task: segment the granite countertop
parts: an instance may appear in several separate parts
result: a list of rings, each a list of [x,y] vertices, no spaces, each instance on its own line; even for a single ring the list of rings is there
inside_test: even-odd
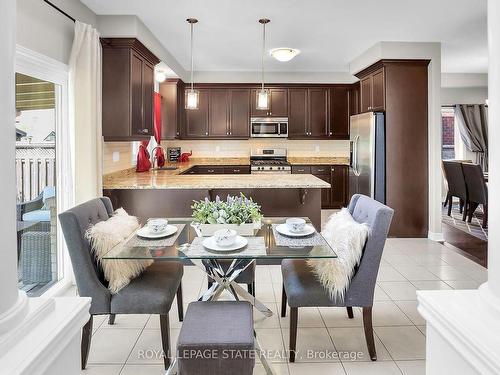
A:
[[[250,161],[248,157],[240,158],[191,158],[189,162],[177,163],[166,163],[165,167],[176,167],[177,169],[167,169],[138,173],[133,168],[112,173],[103,176],[103,189],[201,189],[232,188],[329,188],[329,184],[318,178],[308,174],[277,175],[262,175],[256,174],[250,175],[240,174],[236,175],[226,174],[222,179],[220,175],[182,175],[189,169],[195,166],[210,165],[249,165]],[[293,165],[308,165],[348,164],[350,159],[341,157],[288,157],[289,163]]]
[[[234,189],[269,188],[329,188],[330,184],[312,175],[306,174],[281,174],[277,179],[277,175],[251,174],[201,175],[173,175],[160,170],[141,173],[128,173],[108,175],[104,177],[103,186],[104,189]]]

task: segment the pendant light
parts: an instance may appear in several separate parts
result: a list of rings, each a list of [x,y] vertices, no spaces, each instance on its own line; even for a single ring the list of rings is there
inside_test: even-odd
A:
[[[256,108],[259,110],[269,110],[269,91],[264,88],[264,61],[265,51],[266,33],[265,35],[266,28],[266,24],[271,20],[264,18],[259,20],[259,23],[263,25],[262,53],[261,62],[261,75],[262,81],[261,90],[257,91],[256,104]]]
[[[193,52],[193,26],[199,21],[194,18],[188,18],[186,21],[190,24],[190,28],[191,60],[191,88],[185,91],[185,108],[190,110],[194,110],[199,108],[199,91],[194,89],[194,82],[193,77],[194,73]]]

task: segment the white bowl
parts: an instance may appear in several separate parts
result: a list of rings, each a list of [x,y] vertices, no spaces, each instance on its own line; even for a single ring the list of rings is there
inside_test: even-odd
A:
[[[168,219],[157,218],[155,219],[149,219],[147,222],[147,227],[151,233],[156,234],[160,233],[166,230],[168,223]]]
[[[220,246],[230,246],[234,244],[236,240],[237,236],[237,232],[234,230],[228,228],[224,228],[215,232],[213,237],[214,237],[216,243]]]
[[[304,230],[306,222],[304,219],[300,218],[290,218],[286,219],[286,225],[290,231],[296,233],[301,232]]]

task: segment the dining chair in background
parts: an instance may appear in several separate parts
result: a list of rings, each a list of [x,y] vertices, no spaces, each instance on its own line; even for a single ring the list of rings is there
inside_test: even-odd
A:
[[[468,222],[471,223],[473,215],[475,211],[480,204],[483,206],[483,216],[482,227],[486,229],[488,220],[488,189],[481,166],[476,164],[463,163],[462,166],[466,184],[468,193],[468,195],[465,207],[468,214]]]
[[[348,209],[356,222],[369,224],[370,233],[363,250],[363,254],[359,265],[345,293],[344,300],[331,300],[328,292],[319,281],[317,276],[308,265],[306,260],[300,259],[287,259],[282,261],[283,288],[281,316],[285,318],[287,302],[290,307],[290,340],[289,344],[290,362],[294,362],[297,338],[298,312],[298,307],[347,307],[348,318],[353,318],[353,307],[361,307],[363,311],[363,319],[365,336],[370,357],[374,362],[377,358],[373,334],[372,317],[372,310],[374,293],[380,261],[394,211],[381,203],[363,195],[356,194],[352,197]]]
[[[90,310],[91,317],[83,328],[82,334],[81,351],[82,369],[85,369],[90,348],[94,315],[110,315],[110,325],[114,322],[114,314],[159,314],[165,368],[169,368],[170,337],[169,319],[168,315],[173,301],[177,293],[179,320],[183,321],[181,280],[183,275],[183,267],[181,263],[176,261],[155,262],[139,276],[133,280],[117,294],[111,294],[109,290],[101,268],[93,256],[90,244],[85,237],[85,233],[89,226],[108,219],[113,215],[113,207],[108,197],[94,199],[63,212],[59,216],[60,222],[69,252],[76,280],[79,296],[92,298]]]
[[[462,220],[465,221],[467,212],[464,208],[467,200],[467,187],[465,181],[464,174],[462,168],[462,163],[459,161],[443,161],[443,166],[444,172],[448,185],[448,190],[446,198],[446,202],[448,203],[448,210],[447,215],[451,217],[451,213],[453,204],[453,197],[456,197],[460,199],[460,211],[463,215]]]

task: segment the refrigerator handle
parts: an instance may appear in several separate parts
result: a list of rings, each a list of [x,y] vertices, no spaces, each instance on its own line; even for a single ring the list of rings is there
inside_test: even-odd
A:
[[[360,136],[358,135],[356,135],[353,142],[353,171],[356,176],[358,176],[361,174],[360,173],[358,169],[358,143]]]

